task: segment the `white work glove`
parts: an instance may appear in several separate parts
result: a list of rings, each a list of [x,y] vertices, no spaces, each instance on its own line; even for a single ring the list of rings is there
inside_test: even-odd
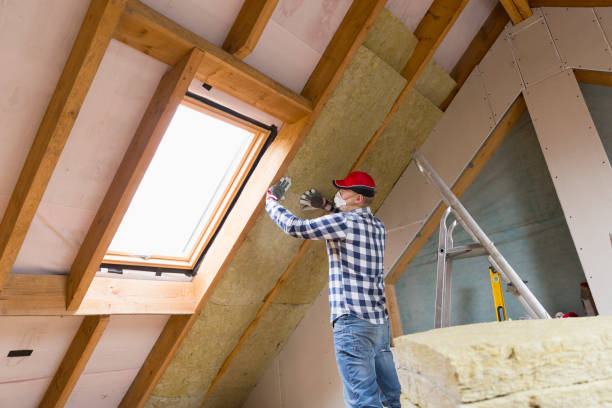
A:
[[[266,199],[273,199],[276,201],[285,199],[285,193],[289,188],[291,184],[291,179],[288,177],[282,177],[280,180],[269,188],[266,195]]]
[[[300,198],[300,203],[302,211],[311,211],[319,209],[322,209],[329,212],[333,210],[333,203],[330,202],[324,197],[315,189],[310,189],[303,193]]]

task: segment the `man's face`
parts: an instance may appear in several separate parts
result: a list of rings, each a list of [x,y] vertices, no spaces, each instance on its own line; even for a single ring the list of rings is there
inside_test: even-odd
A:
[[[353,205],[354,203],[355,205],[357,197],[360,195],[351,190],[342,189],[338,190],[341,197],[346,201],[346,205],[340,209],[344,212],[347,212],[352,210],[353,209],[354,209]]]

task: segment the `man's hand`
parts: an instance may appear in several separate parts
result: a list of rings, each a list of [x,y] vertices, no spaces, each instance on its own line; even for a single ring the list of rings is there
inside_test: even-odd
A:
[[[312,211],[318,209],[323,209],[327,211],[331,211],[333,207],[331,203],[322,196],[318,191],[314,189],[310,189],[305,192],[300,198],[300,203],[302,211]]]
[[[271,186],[267,192],[266,199],[273,199],[277,201],[279,200],[283,200],[286,192],[289,188],[291,184],[291,179],[288,177],[282,177],[277,183]]]

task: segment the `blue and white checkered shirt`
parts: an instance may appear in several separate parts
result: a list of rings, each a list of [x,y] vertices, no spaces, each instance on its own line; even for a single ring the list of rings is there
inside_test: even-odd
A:
[[[332,321],[345,314],[353,315],[375,324],[383,324],[388,318],[384,288],[384,273],[383,260],[386,232],[383,223],[373,215],[369,207],[356,209],[346,213],[342,212],[330,214],[314,219],[302,219],[295,216],[275,200],[268,198],[266,202],[266,210],[274,222],[286,233],[296,238],[325,240],[329,259],[329,299]]]

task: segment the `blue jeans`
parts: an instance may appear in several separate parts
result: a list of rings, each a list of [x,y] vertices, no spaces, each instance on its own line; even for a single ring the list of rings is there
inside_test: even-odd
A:
[[[389,323],[379,324],[374,324],[351,315],[344,315],[336,320],[333,330],[335,355],[339,371],[343,384],[343,392],[344,400],[349,408],[379,408],[383,406],[397,408],[401,407],[400,402],[401,387],[397,375],[390,347]]]

